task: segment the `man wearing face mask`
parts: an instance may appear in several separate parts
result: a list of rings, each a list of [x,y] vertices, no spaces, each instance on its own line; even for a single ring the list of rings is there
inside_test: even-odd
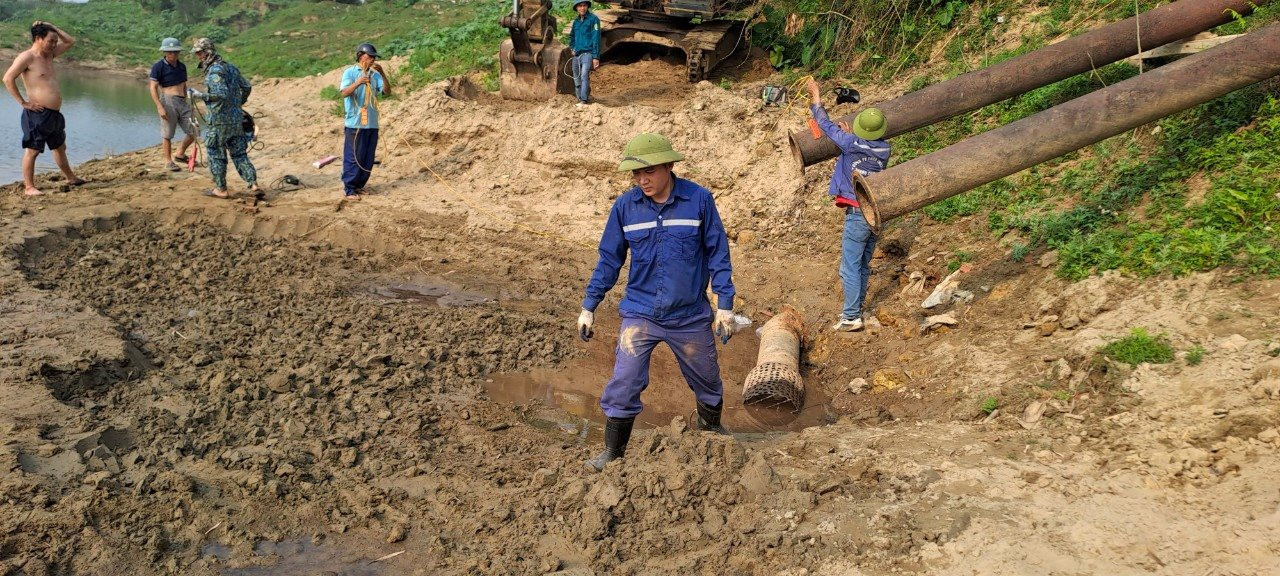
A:
[[[205,191],[204,195],[227,200],[233,196],[227,190],[226,177],[228,153],[241,178],[255,194],[262,194],[257,182],[256,170],[248,157],[247,151],[250,137],[243,131],[244,113],[242,107],[249,97],[252,86],[236,67],[223,59],[210,39],[201,37],[194,45],[192,52],[199,60],[199,66],[206,71],[205,82],[207,93],[188,88],[188,96],[204,101],[208,108],[205,131],[206,156],[215,188]]]
[[[587,288],[578,322],[579,336],[585,341],[593,335],[594,311],[616,282],[629,253],[631,260],[624,297],[618,307],[622,318],[613,376],[604,388],[600,403],[606,418],[604,451],[585,464],[590,470],[601,471],[607,463],[623,457],[635,419],[643,407],[640,396],[648,385],[651,352],[660,341],[669,344],[696,399],[698,430],[726,433],[720,423],[723,393],[714,337],[726,344],[734,330],[732,306],[735,297],[728,239],[711,193],[700,185],[674,175],[673,164],[683,158],[663,135],[647,133],[634,137],[626,146],[618,170],[631,172],[635,185],[614,202],[599,244],[599,260]],[[717,296],[717,305],[714,310],[705,292],[709,284]]]

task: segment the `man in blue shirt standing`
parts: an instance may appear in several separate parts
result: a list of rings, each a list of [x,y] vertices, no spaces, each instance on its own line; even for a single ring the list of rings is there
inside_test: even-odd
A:
[[[343,166],[342,176],[345,198],[355,200],[361,199],[375,161],[375,153],[378,140],[378,98],[391,94],[390,85],[382,68],[376,61],[379,56],[373,44],[363,43],[357,47],[355,64],[344,71],[340,85],[345,110]]]
[[[175,172],[181,170],[175,161],[187,163],[186,151],[194,143],[197,132],[193,119],[192,107],[187,100],[187,87],[188,73],[185,64],[180,60],[181,44],[177,38],[164,38],[161,43],[160,50],[164,57],[152,65],[149,75],[149,83],[150,93],[162,123],[162,150],[167,170]],[[180,126],[185,136],[180,145],[176,155],[172,153],[171,141]]]
[[[579,107],[584,106],[589,102],[590,93],[589,74],[599,66],[601,27],[599,18],[590,11],[590,0],[575,0],[574,7],[577,15],[573,20],[569,36],[569,46],[573,55],[571,66]]]
[[[836,331],[855,331],[864,328],[863,309],[870,273],[870,264],[877,239],[863,215],[853,190],[853,174],[855,170],[863,176],[882,171],[887,165],[891,151],[890,145],[882,139],[887,129],[883,113],[875,108],[864,109],[855,117],[851,134],[848,127],[839,125],[830,120],[822,102],[818,84],[811,76],[805,84],[811,99],[811,113],[824,134],[841,149],[827,193],[833,197],[835,205],[845,211],[841,256],[839,269],[844,295],[844,305],[840,318],[832,328]]]
[[[734,329],[732,308],[735,295],[727,236],[711,193],[696,183],[674,176],[672,165],[683,158],[663,135],[646,133],[636,136],[625,146],[619,171],[630,171],[635,185],[616,200],[610,212],[599,245],[599,259],[587,288],[578,322],[579,336],[585,341],[593,335],[594,311],[615,283],[630,252],[630,268],[624,296],[618,307],[622,318],[613,376],[604,388],[600,403],[606,418],[604,451],[585,464],[595,472],[624,455],[635,418],[643,408],[640,396],[648,384],[650,356],[657,343],[666,342],[675,355],[684,378],[696,396],[698,429],[725,433],[719,422],[722,408],[722,387],[713,333],[726,344]],[[705,291],[709,283],[718,300],[714,313]]]

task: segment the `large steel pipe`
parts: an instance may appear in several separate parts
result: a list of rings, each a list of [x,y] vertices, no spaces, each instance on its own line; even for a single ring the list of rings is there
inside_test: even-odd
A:
[[[855,190],[868,222],[877,232],[883,222],[1086,146],[1280,74],[1280,24],[1273,24],[1211,49],[1094,92],[867,177],[855,176]]]
[[[886,117],[888,129],[887,139],[1103,66],[1156,47],[1188,37],[1231,21],[1234,13],[1249,14],[1255,6],[1268,4],[1271,0],[1180,0],[986,68],[955,77],[879,104]],[[840,149],[828,138],[815,139],[808,129],[792,131],[789,137],[793,154],[802,167],[835,157]],[[854,115],[850,114],[840,119],[851,124]]]

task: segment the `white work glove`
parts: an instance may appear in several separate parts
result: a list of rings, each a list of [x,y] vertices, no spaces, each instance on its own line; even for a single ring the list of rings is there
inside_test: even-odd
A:
[[[727,344],[736,329],[734,318],[734,314],[732,310],[727,310],[717,309],[713,323],[713,330],[716,336],[720,338],[722,344]]]
[[[589,340],[593,335],[594,313],[583,308],[577,322],[579,336],[584,342]]]
[[[188,87],[187,92],[188,96],[192,98],[203,99],[205,94],[193,88]]]

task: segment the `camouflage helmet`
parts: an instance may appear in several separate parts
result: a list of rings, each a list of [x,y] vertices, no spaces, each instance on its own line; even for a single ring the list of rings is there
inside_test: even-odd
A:
[[[215,53],[216,49],[212,40],[208,38],[200,38],[195,42],[191,51],[193,54],[201,52]]]
[[[642,133],[631,139],[623,149],[623,158],[618,167],[618,171],[631,171],[683,160],[684,156],[674,150],[669,140],[661,134],[653,133]]]

